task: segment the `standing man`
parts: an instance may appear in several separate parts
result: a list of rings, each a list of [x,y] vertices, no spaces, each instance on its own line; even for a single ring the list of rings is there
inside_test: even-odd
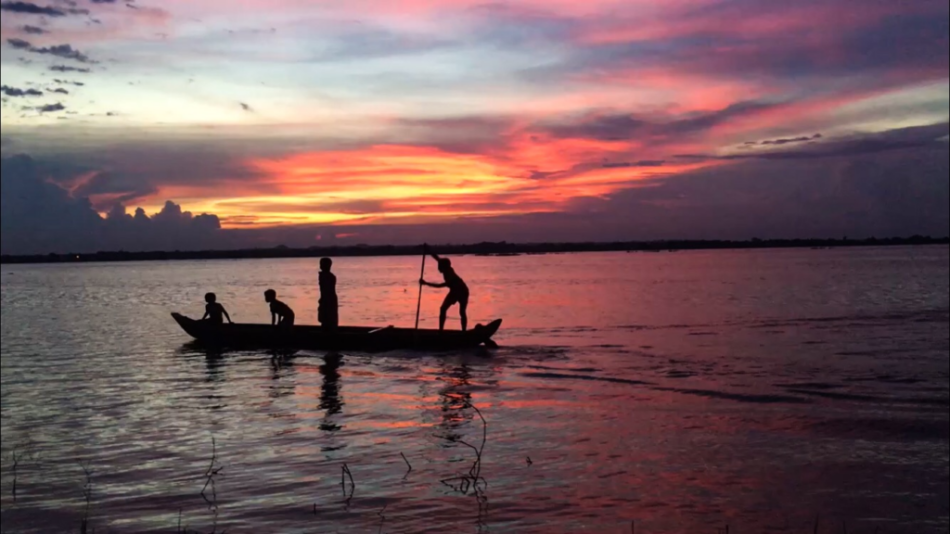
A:
[[[320,262],[320,267],[321,271],[319,277],[320,297],[318,311],[318,319],[322,327],[326,329],[336,329],[339,325],[338,306],[339,308],[336,286],[337,280],[335,275],[331,271],[333,261],[329,258],[323,258]]]
[[[440,257],[432,252],[431,256],[438,262],[438,268],[444,279],[444,283],[438,284],[426,282],[423,278],[419,283],[434,288],[448,288],[449,292],[442,305],[440,312],[440,331],[444,330],[445,323],[448,310],[457,303],[459,306],[462,330],[466,332],[468,323],[467,314],[467,308],[469,301],[469,288],[459,275],[455,272],[449,259]],[[426,251],[428,251],[428,245],[426,245]]]

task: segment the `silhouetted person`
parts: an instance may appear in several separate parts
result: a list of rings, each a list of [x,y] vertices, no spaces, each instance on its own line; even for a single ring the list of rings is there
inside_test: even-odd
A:
[[[212,293],[208,293],[205,295],[206,307],[206,312],[201,321],[208,321],[213,324],[220,325],[224,323],[224,319],[227,318],[228,323],[234,324],[224,306],[217,302],[216,294]]]
[[[295,315],[292,309],[284,303],[278,300],[276,291],[268,289],[265,293],[265,301],[269,303],[272,316],[272,324],[277,326],[286,327],[290,327],[294,325]]]
[[[319,275],[320,298],[318,312],[318,319],[321,325],[327,329],[335,329],[339,326],[338,301],[336,290],[337,278],[331,271],[333,261],[329,258],[323,258],[320,262],[321,271]]]
[[[440,284],[429,283],[422,279],[419,283],[435,288],[448,288],[449,292],[442,305],[440,312],[440,331],[444,330],[445,323],[448,310],[455,304],[459,304],[462,330],[466,332],[468,323],[467,316],[467,308],[469,300],[469,290],[466,284],[457,274],[452,267],[451,261],[432,253],[432,257],[438,262],[438,268],[444,279],[444,283]],[[428,245],[426,249],[428,252]]]

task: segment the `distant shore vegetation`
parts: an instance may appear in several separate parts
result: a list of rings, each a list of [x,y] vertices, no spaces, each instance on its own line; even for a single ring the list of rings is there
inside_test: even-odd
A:
[[[950,237],[913,236],[905,238],[831,239],[755,239],[744,241],[714,240],[671,240],[642,242],[562,243],[522,243],[490,242],[462,245],[437,245],[438,252],[449,255],[507,256],[597,252],[643,252],[650,253],[704,250],[803,248],[824,249],[860,247],[950,245]],[[366,257],[409,256],[422,254],[423,246],[358,245],[354,246],[297,248],[277,247],[239,250],[175,251],[131,252],[122,251],[13,256],[9,255],[0,256],[0,264],[32,264],[55,263],[155,261],[264,259],[336,257]]]

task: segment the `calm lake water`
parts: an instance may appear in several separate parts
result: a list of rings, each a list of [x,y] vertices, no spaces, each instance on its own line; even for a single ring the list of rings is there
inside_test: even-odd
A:
[[[205,291],[215,291],[237,322],[268,322],[263,291],[272,287],[297,310],[298,323],[316,322],[317,260],[281,260],[2,267],[2,527],[4,533],[78,532],[84,516],[97,533],[172,533],[178,531],[249,533],[415,533],[430,532],[573,533],[637,533],[715,533],[729,525],[737,533],[811,533],[818,515],[826,532],[860,532],[947,533],[950,523],[950,257],[947,247],[919,248],[605,254],[454,258],[457,270],[472,286],[472,323],[504,318],[498,352],[346,354],[338,361],[321,353],[209,355],[189,346],[168,312],[201,316]],[[411,326],[415,320],[419,258],[339,259],[336,263],[343,324]],[[441,482],[469,471],[486,429],[478,498]],[[426,289],[422,324],[435,327],[442,293]],[[202,498],[214,442],[216,475]]]

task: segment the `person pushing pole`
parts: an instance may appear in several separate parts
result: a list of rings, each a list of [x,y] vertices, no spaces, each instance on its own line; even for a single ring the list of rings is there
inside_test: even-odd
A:
[[[440,257],[434,253],[430,254],[438,263],[438,268],[444,279],[443,283],[439,284],[426,282],[423,276],[420,280],[420,301],[421,299],[421,286],[427,286],[435,288],[448,288],[449,292],[442,305],[440,312],[440,331],[444,330],[448,310],[455,304],[459,305],[462,330],[467,332],[468,319],[466,314],[470,296],[468,287],[461,277],[456,273],[449,259]],[[429,247],[425,244],[423,253],[429,253]],[[424,255],[423,262],[426,260]]]

